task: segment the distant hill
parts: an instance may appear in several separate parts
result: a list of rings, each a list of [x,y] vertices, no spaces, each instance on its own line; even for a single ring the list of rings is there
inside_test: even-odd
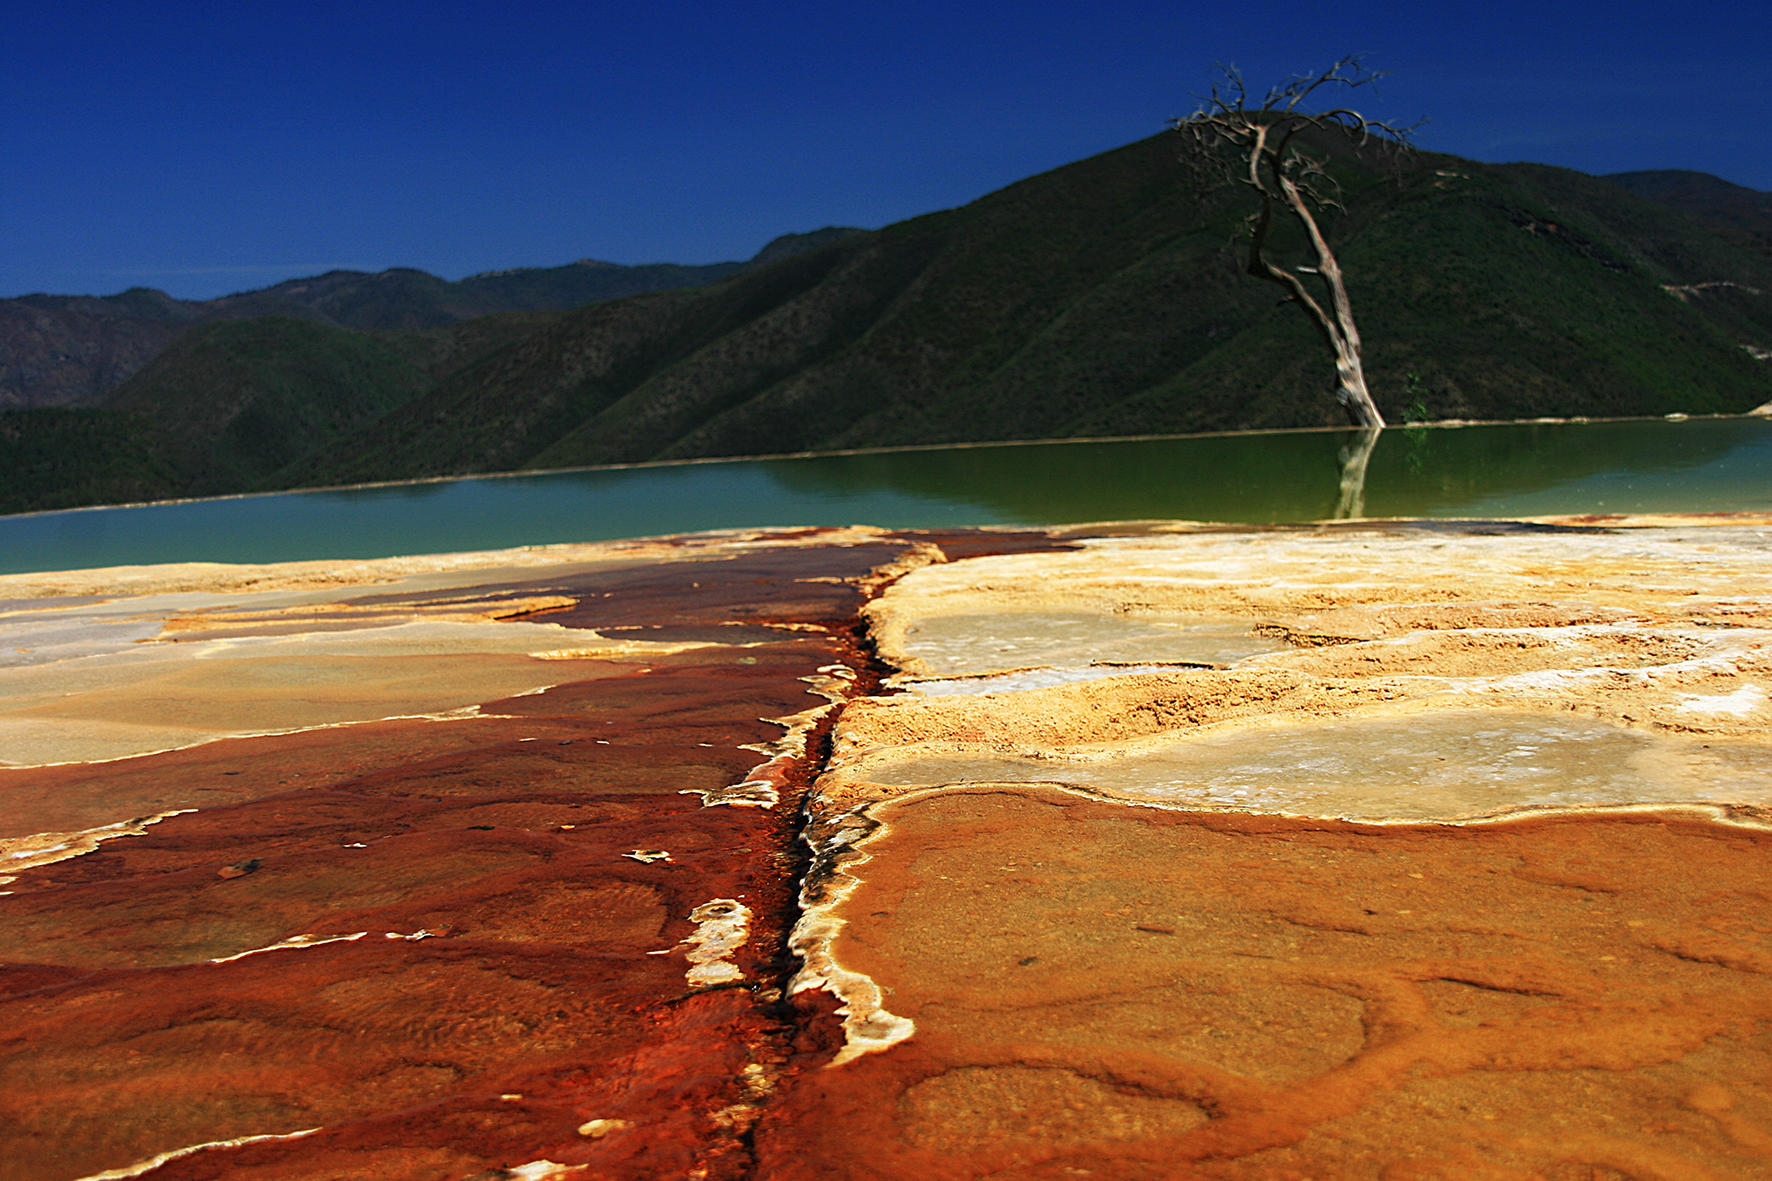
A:
[[[198,312],[162,292],[137,288],[109,297],[32,295],[0,301],[0,408],[95,405],[198,319]]]
[[[310,334],[264,320],[191,335],[118,390],[109,406],[138,432],[109,444],[134,473],[171,472],[179,490],[261,489],[610,463],[926,443],[1167,433],[1342,424],[1324,347],[1304,318],[1243,272],[1239,248],[1247,203],[1183,165],[1176,136],[1161,135],[1028,179],[955,209],[832,240],[696,287],[655,291],[575,309],[462,320],[442,327],[352,328],[330,323]],[[1382,412],[1398,422],[1412,406],[1431,417],[1483,419],[1743,412],[1771,398],[1772,263],[1715,222],[1595,177],[1539,165],[1486,165],[1423,152],[1398,165],[1360,155],[1345,139],[1321,138],[1347,208],[1329,221],[1365,339],[1369,382]],[[7,428],[21,447],[38,432],[25,410],[0,416],[0,471],[5,470]],[[1281,258],[1304,264],[1303,242],[1280,237]],[[27,508],[29,494],[0,500],[2,509]]]
[[[33,295],[0,301],[0,409],[42,406],[95,406],[192,324],[280,315],[359,330],[435,328],[505,311],[563,310],[648,292],[700,286],[863,231],[845,227],[828,227],[810,233],[778,236],[749,261],[692,266],[657,264],[630,266],[587,260],[554,268],[520,268],[478,275],[454,283],[412,268],[393,268],[376,274],[342,270],[205,301],[181,301],[154,289],[137,288],[109,297]]]

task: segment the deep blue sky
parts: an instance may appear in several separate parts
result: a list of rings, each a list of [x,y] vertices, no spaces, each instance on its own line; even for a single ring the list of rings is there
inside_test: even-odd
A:
[[[415,266],[454,279],[482,270],[596,258],[625,263],[743,259],[779,233],[841,223],[872,227],[971,200],[1006,183],[1161,130],[1165,118],[1189,112],[1215,61],[1232,62],[1260,84],[1359,52],[1388,76],[1368,112],[1408,122],[1426,115],[1422,146],[1490,161],[1535,160],[1595,172],[1684,167],[1772,191],[1772,5],[1764,3],[1394,4],[939,0],[759,3],[353,2],[13,4],[0,35],[0,297],[35,291],[107,293],[142,284],[197,299],[337,267]]]

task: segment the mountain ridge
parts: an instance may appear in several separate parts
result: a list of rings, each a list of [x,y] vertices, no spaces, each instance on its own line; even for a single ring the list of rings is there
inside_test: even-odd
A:
[[[48,406],[94,407],[191,325],[277,315],[359,330],[393,330],[442,327],[480,316],[512,311],[562,310],[653,291],[699,286],[862,231],[853,227],[828,226],[815,231],[778,235],[747,261],[695,265],[664,263],[628,265],[587,260],[558,267],[521,267],[477,274],[452,282],[415,268],[391,267],[377,273],[340,269],[206,300],[180,300],[154,288],[134,287],[111,296],[29,294],[0,301],[0,409]]]
[[[1764,192],[1736,184],[1707,173],[1685,170],[1648,170],[1604,175],[1600,177],[1635,193],[1673,206],[1685,212],[1757,230],[1772,230],[1772,192]]]
[[[142,489],[163,478],[161,495],[196,495],[630,462],[1036,438],[1131,436],[1339,424],[1327,359],[1308,322],[1245,274],[1239,236],[1248,211],[1239,194],[1181,163],[1173,136],[1156,136],[1026,179],[960,207],[829,240],[700,286],[654,291],[565,311],[507,312],[430,327],[358,329],[283,316],[201,325],[120,387],[109,409],[0,413],[0,448],[35,457],[0,500],[0,511],[90,502],[110,469],[56,452],[44,438],[82,439]],[[1342,189],[1343,209],[1327,219],[1366,342],[1367,375],[1386,417],[1485,419],[1743,412],[1771,400],[1772,282],[1772,258],[1747,246],[1727,223],[1633,193],[1628,186],[1547,165],[1487,165],[1426,152],[1388,161],[1330,135],[1312,141]],[[1282,266],[1310,261],[1301,235],[1286,227],[1272,241]],[[350,315],[384,315],[359,287]],[[367,374],[400,396],[381,401]]]

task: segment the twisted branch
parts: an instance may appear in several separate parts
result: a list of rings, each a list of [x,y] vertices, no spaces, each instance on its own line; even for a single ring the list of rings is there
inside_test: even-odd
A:
[[[1385,424],[1367,392],[1360,357],[1361,344],[1340,267],[1311,210],[1341,207],[1338,188],[1322,160],[1308,155],[1293,144],[1299,132],[1334,130],[1350,136],[1358,149],[1377,141],[1394,151],[1406,150],[1412,128],[1367,118],[1349,107],[1311,113],[1298,109],[1301,103],[1321,88],[1372,86],[1382,74],[1366,71],[1358,55],[1345,57],[1318,74],[1297,76],[1269,90],[1260,106],[1251,108],[1246,82],[1234,67],[1220,65],[1208,96],[1194,113],[1171,124],[1189,137],[1201,158],[1220,160],[1229,181],[1254,190],[1260,203],[1253,222],[1246,272],[1281,287],[1286,293],[1282,302],[1296,303],[1318,328],[1335,357],[1338,376],[1337,397],[1357,427],[1381,427]],[[1274,265],[1264,254],[1276,205],[1296,217],[1307,234],[1318,264],[1314,269],[1324,286],[1328,307],[1312,295],[1298,275]]]

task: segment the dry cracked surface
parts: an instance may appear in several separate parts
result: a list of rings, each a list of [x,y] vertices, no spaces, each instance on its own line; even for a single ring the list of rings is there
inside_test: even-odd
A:
[[[1502,524],[1405,523],[1253,531],[1155,524],[1042,532],[813,530],[289,567],[158,567],[0,577],[0,855],[0,1179],[171,1178],[1490,1178],[1526,1181],[1772,1177],[1772,705],[1772,519],[1736,517]]]

